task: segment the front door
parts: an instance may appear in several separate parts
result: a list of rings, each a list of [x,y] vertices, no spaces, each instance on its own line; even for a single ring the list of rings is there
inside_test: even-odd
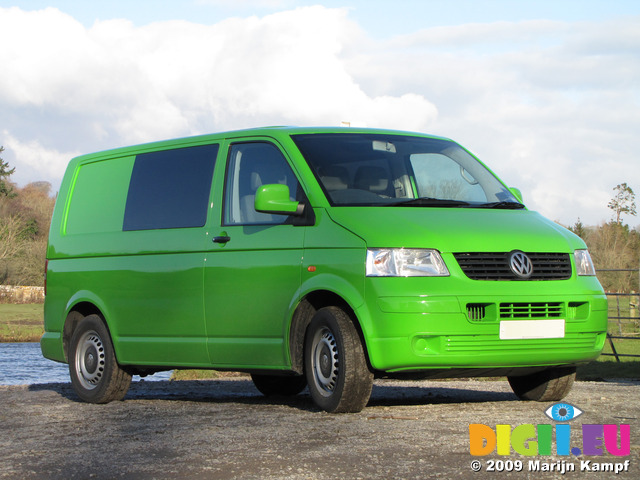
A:
[[[303,194],[298,181],[281,150],[275,144],[260,141],[230,144],[226,170],[221,225],[210,230],[212,240],[206,257],[204,274],[205,296],[204,302],[209,354],[213,364],[220,366],[252,368],[285,368],[288,363],[285,342],[292,302],[300,285],[305,227],[292,225],[294,217],[256,212],[254,206],[255,192],[260,185],[278,183],[287,185],[293,197],[302,198]]]

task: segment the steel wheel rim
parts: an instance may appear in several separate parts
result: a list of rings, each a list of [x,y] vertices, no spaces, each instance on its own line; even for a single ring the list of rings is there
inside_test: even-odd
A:
[[[75,366],[79,381],[84,389],[91,390],[98,386],[104,373],[105,365],[105,351],[103,343],[99,335],[94,331],[89,331],[84,334],[79,341],[75,356]]]
[[[315,334],[312,347],[312,370],[314,381],[318,388],[320,394],[327,397],[333,394],[337,384],[339,372],[339,355],[337,342],[332,332],[328,328],[324,328]]]

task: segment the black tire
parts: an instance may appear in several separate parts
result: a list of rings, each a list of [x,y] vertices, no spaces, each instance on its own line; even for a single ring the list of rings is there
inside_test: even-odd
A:
[[[251,377],[256,388],[265,396],[293,396],[299,394],[308,385],[304,376],[284,376],[257,374],[252,374]]]
[[[351,319],[342,309],[334,306],[322,308],[316,312],[307,330],[305,345],[305,371],[310,393],[317,406],[330,413],[355,413],[360,411],[368,404],[373,384],[373,374],[368,367],[362,342]]]
[[[85,317],[74,331],[70,344],[69,359],[69,370],[73,388],[81,399],[87,402],[100,404],[123,399],[131,383],[131,375],[121,369],[117,361],[109,333],[101,318],[96,314]]]
[[[546,369],[536,373],[522,376],[509,376],[508,379],[510,385],[515,394],[522,400],[546,402],[551,401],[558,401],[564,398],[571,390],[576,374],[576,367],[555,367]]]

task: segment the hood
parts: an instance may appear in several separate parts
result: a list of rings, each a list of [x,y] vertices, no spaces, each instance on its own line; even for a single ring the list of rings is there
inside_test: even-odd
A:
[[[571,253],[576,249],[587,248],[580,238],[569,231],[535,212],[524,210],[514,210],[467,208],[389,207],[333,207],[328,210],[330,217],[337,223],[365,240],[368,247],[380,247],[433,248],[443,252],[508,252],[514,250],[521,250],[527,252],[558,252]]]

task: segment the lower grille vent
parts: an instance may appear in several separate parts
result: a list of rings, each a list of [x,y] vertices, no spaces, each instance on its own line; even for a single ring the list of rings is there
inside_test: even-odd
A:
[[[499,307],[499,315],[501,319],[543,318],[560,318],[564,317],[563,304],[558,302],[548,303],[538,302],[540,303],[501,303]]]
[[[470,321],[483,321],[486,317],[486,311],[488,306],[487,304],[471,303],[467,305],[467,315]]]

